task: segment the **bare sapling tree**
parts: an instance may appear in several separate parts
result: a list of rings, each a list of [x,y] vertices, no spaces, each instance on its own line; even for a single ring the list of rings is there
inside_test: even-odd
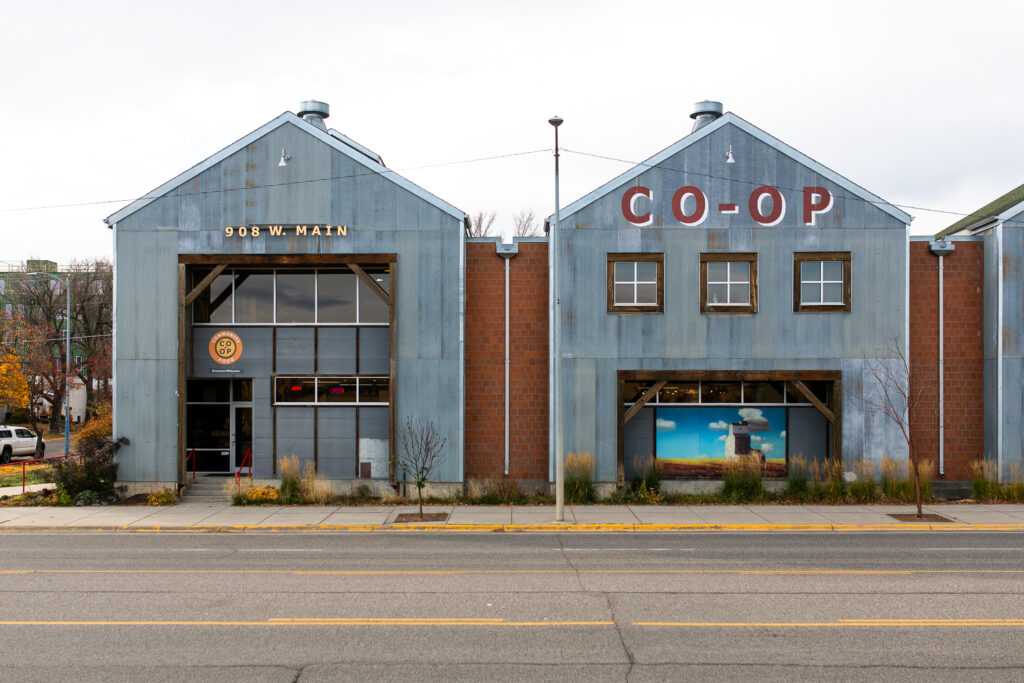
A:
[[[470,217],[470,225],[468,231],[468,237],[484,237],[493,235],[493,227],[496,217],[496,212],[477,211],[474,215]]]
[[[514,229],[513,234],[518,237],[539,236],[540,232],[533,209],[523,210],[513,216],[513,221]]]
[[[446,445],[446,438],[437,431],[433,422],[407,417],[398,430],[400,453],[398,463],[403,472],[417,487],[420,520],[423,520],[423,490],[428,482],[433,471],[438,465]]]
[[[920,382],[911,382],[911,370],[907,354],[896,338],[892,338],[883,349],[886,358],[870,360],[865,364],[865,373],[873,386],[865,387],[862,401],[869,407],[883,414],[899,428],[908,448],[908,467],[914,480],[917,518],[922,519],[922,493],[920,477],[921,464],[914,448],[912,424],[924,389]]]

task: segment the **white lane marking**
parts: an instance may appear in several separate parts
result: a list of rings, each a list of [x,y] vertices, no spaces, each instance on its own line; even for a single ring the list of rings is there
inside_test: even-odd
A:
[[[618,551],[641,552],[659,552],[682,551],[693,551],[693,548],[564,548],[565,551]]]
[[[237,552],[322,552],[322,549],[317,548],[315,549],[310,549],[302,548],[304,549],[290,548],[268,548],[266,549],[238,549]]]
[[[991,547],[932,547],[928,548],[922,548],[922,550],[933,551],[977,551],[981,550],[990,551],[1002,551],[1019,552],[1024,551],[1024,548]]]

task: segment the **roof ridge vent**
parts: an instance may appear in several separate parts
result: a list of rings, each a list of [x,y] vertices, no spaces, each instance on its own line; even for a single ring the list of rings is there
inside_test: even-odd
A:
[[[298,116],[320,129],[326,132],[327,130],[324,120],[329,117],[329,105],[324,102],[313,100],[301,102]]]
[[[695,132],[700,128],[712,122],[723,115],[723,107],[722,103],[717,101],[705,100],[694,104],[694,109],[690,116],[695,122],[691,132]]]

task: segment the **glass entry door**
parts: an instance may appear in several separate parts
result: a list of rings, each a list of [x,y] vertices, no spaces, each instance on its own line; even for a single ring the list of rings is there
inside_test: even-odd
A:
[[[252,405],[243,406],[233,405],[232,441],[234,456],[234,470],[243,466],[246,452],[252,448]]]

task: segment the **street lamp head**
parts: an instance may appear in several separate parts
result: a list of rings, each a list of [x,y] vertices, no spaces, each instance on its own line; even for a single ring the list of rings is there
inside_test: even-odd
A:
[[[563,120],[562,118],[556,115],[548,120],[549,124],[550,124],[556,128],[562,124]]]

